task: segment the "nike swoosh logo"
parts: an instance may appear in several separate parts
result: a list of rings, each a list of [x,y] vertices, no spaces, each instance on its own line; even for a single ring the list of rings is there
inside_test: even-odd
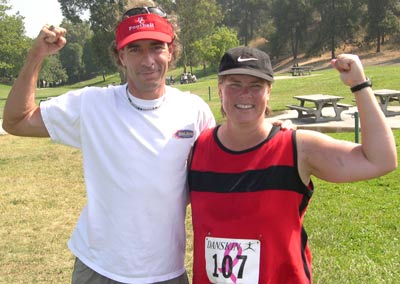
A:
[[[239,62],[254,61],[258,61],[258,59],[256,58],[242,58],[240,57],[236,60]]]

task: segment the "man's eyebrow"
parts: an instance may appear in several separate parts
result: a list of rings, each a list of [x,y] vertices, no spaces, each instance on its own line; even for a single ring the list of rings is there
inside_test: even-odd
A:
[[[154,41],[149,44],[153,46],[160,45],[164,46],[167,44],[165,42],[159,41]]]
[[[161,41],[157,41],[155,40],[150,42],[150,46],[165,45],[166,43]],[[133,42],[131,44],[130,42],[127,46],[128,48],[141,47],[141,45],[137,43]]]
[[[129,48],[132,48],[140,46],[139,45],[135,43],[130,43],[126,46]]]

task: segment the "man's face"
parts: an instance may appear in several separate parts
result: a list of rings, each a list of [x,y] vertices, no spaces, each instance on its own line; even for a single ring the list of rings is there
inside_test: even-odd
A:
[[[152,40],[138,40],[127,45],[119,51],[119,56],[122,63],[126,68],[128,84],[136,94],[134,95],[138,96],[142,93],[150,93],[165,85],[165,78],[169,63],[172,57],[172,47],[163,42]]]

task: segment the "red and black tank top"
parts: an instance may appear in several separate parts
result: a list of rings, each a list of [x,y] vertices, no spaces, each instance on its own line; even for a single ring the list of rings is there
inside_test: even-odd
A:
[[[303,218],[313,192],[312,182],[307,186],[303,184],[298,173],[295,131],[289,130],[281,130],[277,127],[273,127],[267,139],[253,148],[238,152],[225,148],[217,138],[218,127],[202,132],[194,146],[189,171],[189,183],[194,237],[193,284],[221,283],[270,284],[301,284],[311,283],[311,254],[308,247],[306,234],[303,228]]]

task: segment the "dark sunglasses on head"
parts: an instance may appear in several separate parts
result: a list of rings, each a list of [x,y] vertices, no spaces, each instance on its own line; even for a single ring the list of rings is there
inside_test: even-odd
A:
[[[161,17],[166,18],[167,18],[167,15],[165,11],[158,7],[135,7],[137,8],[133,8],[127,11],[123,14],[122,19],[141,14],[155,14]]]

